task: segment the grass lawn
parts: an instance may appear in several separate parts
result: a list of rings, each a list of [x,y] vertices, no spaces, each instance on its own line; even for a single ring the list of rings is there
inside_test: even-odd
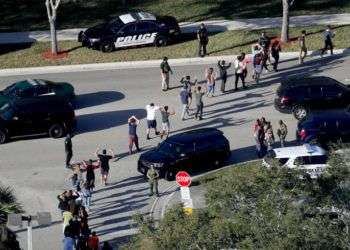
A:
[[[184,58],[196,56],[197,44],[197,40],[190,40],[161,48],[151,47],[147,47],[132,49],[125,49],[109,53],[103,53],[98,51],[80,47],[79,43],[72,41],[63,41],[59,43],[60,49],[70,51],[68,57],[64,59],[54,60],[46,60],[42,58],[42,53],[50,49],[50,42],[41,42],[35,43],[26,48],[9,48],[14,51],[0,51],[0,68],[8,68],[29,67],[55,65],[63,65],[110,62],[141,60],[159,59],[165,56],[172,58]],[[262,31],[256,30],[241,30],[239,31],[229,31],[216,34],[211,36],[208,47],[208,52],[213,56],[237,54],[241,52],[251,53],[251,44],[256,42]],[[281,49],[284,51],[298,51],[297,40],[293,39],[299,35],[302,29],[306,29],[308,33],[307,40],[308,50],[315,50],[319,49],[323,46],[322,33],[324,27],[318,26],[311,26],[313,27],[291,28],[290,33],[292,41]],[[334,28],[336,35],[334,42],[335,48],[348,48],[350,43],[350,25]],[[267,33],[271,37],[279,35],[280,29],[266,29]]]
[[[135,10],[140,10],[149,11],[161,15],[171,15],[176,17],[180,21],[195,21],[211,19],[230,19],[245,18],[272,17],[281,16],[281,0],[126,0],[127,6],[122,6],[122,0],[63,0],[59,7],[57,23],[59,29],[81,27],[87,27],[111,18],[123,13]],[[43,0],[1,0],[0,17],[0,31],[21,31],[49,29],[47,19],[46,8]],[[343,13],[350,12],[350,0],[297,0],[291,10],[291,15],[305,15],[331,13]]]

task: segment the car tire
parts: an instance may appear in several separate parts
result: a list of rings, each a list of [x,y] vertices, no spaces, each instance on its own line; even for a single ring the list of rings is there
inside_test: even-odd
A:
[[[165,176],[164,177],[167,181],[171,181],[175,180],[176,173],[174,171],[170,170],[169,170],[165,172]]]
[[[4,144],[8,139],[7,133],[3,130],[0,130],[0,144]]]
[[[294,105],[293,112],[292,110],[294,117],[298,120],[302,120],[306,118],[308,114],[308,111],[304,106],[300,105],[296,105],[295,107]]]
[[[166,37],[162,36],[158,36],[158,38],[157,36],[154,42],[154,45],[157,47],[162,47],[167,45],[167,41],[168,42]]]
[[[49,136],[53,138],[61,138],[64,134],[65,131],[63,125],[59,123],[54,123],[56,124],[52,124],[49,129]]]
[[[112,43],[103,43],[102,45],[101,43],[100,49],[102,52],[107,53],[111,53],[115,48],[114,44]]]

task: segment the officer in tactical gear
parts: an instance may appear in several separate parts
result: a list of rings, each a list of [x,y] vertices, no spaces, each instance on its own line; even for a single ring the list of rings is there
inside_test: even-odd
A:
[[[152,165],[151,168],[148,170],[147,175],[150,187],[150,192],[149,196],[153,196],[154,192],[153,190],[155,190],[156,196],[159,197],[158,186],[158,182],[159,174],[157,170],[156,171]]]
[[[197,38],[199,42],[198,56],[201,57],[202,57],[206,56],[207,52],[206,48],[209,40],[208,36],[208,32],[206,27],[205,26],[203,22],[197,32]]]

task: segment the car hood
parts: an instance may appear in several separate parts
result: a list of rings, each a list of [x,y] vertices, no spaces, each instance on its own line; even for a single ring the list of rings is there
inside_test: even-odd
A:
[[[169,155],[164,154],[159,152],[158,150],[154,149],[155,150],[151,150],[142,154],[141,155],[139,159],[139,160],[144,161],[146,161],[154,163],[166,163],[174,160],[174,158]]]
[[[0,108],[2,106],[10,100],[11,99],[7,96],[3,95],[3,93],[4,92],[0,91]]]
[[[100,24],[87,29],[84,33],[87,37],[92,38],[100,38],[102,36],[106,29],[107,23],[102,23],[104,24]]]

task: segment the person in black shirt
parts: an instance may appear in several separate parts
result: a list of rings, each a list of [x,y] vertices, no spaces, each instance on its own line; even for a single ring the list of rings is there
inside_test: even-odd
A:
[[[227,79],[227,69],[231,67],[231,63],[230,63],[227,65],[226,65],[224,60],[220,61],[218,61],[218,65],[220,72],[220,77],[222,81],[221,84],[221,92],[224,93],[225,91],[225,86]]]
[[[100,149],[98,148],[95,153],[95,155],[99,158],[101,175],[101,181],[102,185],[107,185],[107,180],[109,172],[110,167],[109,166],[109,161],[114,158],[114,153],[112,149],[109,150],[110,153],[111,154],[107,155],[107,150],[105,149],[102,150],[102,154],[99,154]]]
[[[197,32],[197,38],[199,42],[198,56],[200,57],[204,57],[205,56],[207,52],[206,48],[209,40],[208,36],[208,32],[203,22]]]
[[[269,50],[271,41],[269,37],[266,34],[266,32],[262,32],[262,34],[260,38],[258,39],[258,43],[263,49],[263,66],[266,70],[266,72],[268,72],[270,71],[267,66],[267,61],[271,62],[270,61],[270,59],[269,55],[270,51]]]
[[[277,67],[278,69],[279,58],[279,54],[281,50],[281,46],[279,41],[277,40],[276,40],[272,43],[271,50],[271,55],[274,59],[273,68],[276,73],[278,71]]]
[[[69,168],[70,166],[70,162],[72,158],[73,154],[72,150],[72,146],[71,135],[68,133],[67,133],[65,141],[65,147],[66,163],[66,168]]]

